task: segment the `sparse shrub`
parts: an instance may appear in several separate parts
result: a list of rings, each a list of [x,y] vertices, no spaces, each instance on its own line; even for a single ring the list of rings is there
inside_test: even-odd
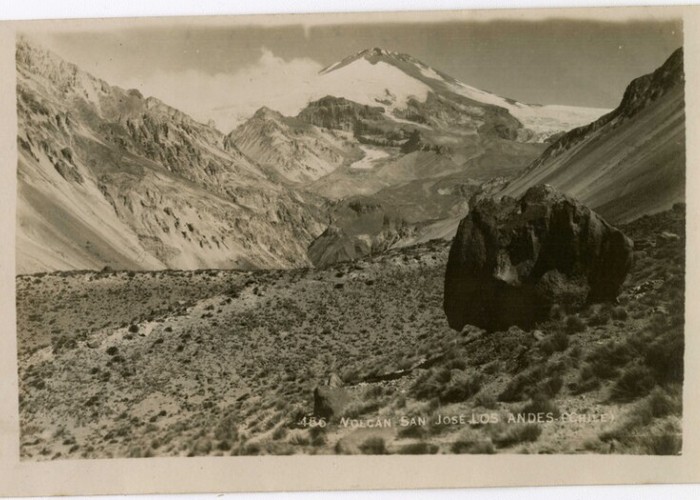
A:
[[[194,441],[190,453],[191,456],[196,456],[207,455],[211,452],[212,448],[212,440],[206,437],[202,437]]]
[[[641,404],[646,404],[654,418],[658,418],[673,414],[674,415],[680,415],[682,411],[682,396],[678,387],[675,391],[667,392],[663,388],[656,386]]]
[[[653,316],[651,321],[650,326],[651,331],[658,335],[662,334],[667,329],[668,325],[668,320],[665,314],[658,313]]]
[[[525,395],[526,396],[530,389],[535,387],[537,385],[544,375],[544,366],[538,366],[515,376],[506,386],[503,391],[498,395],[498,401],[509,402],[521,401]]]
[[[644,395],[648,394],[655,385],[655,380],[653,374],[649,368],[643,365],[636,364],[627,368],[613,386],[610,398],[614,401],[630,401]]]
[[[539,425],[532,423],[516,425],[507,425],[496,430],[492,436],[492,440],[495,445],[499,447],[507,447],[524,442],[533,442],[538,439],[542,431]]]
[[[610,341],[597,348],[586,358],[589,362],[591,367],[592,373],[596,376],[603,379],[610,379],[616,376],[619,368],[627,364],[636,355],[635,350],[631,347],[629,343],[617,343]]]
[[[495,409],[497,406],[496,398],[490,393],[486,393],[482,391],[477,394],[473,402],[478,406],[488,409]]]
[[[566,318],[566,332],[569,334],[573,334],[582,332],[585,330],[586,326],[583,320],[579,316],[573,315]]]
[[[609,308],[603,306],[598,309],[598,311],[589,318],[588,323],[589,326],[601,326],[606,324],[610,322],[611,316],[611,312]]]
[[[544,397],[549,398],[553,397],[557,395],[561,389],[563,385],[563,377],[558,374],[545,379],[542,383],[538,384],[537,388]],[[534,396],[535,400],[539,395],[538,394]]]
[[[139,327],[137,324],[133,324],[129,326],[128,331],[131,333],[136,333],[139,331]]]
[[[375,399],[380,397],[384,395],[385,391],[384,392],[384,387],[380,385],[375,385],[368,388],[365,392],[365,398],[371,399]]]
[[[460,372],[452,378],[441,393],[440,397],[443,402],[447,403],[460,402],[465,401],[477,393],[481,387],[481,382],[478,376],[470,376],[464,372]]]
[[[237,416],[234,414],[229,414],[220,420],[214,432],[214,435],[217,440],[224,441],[235,441],[238,436]]]
[[[334,452],[339,455],[351,455],[355,454],[355,450],[352,449],[345,440],[341,439],[334,444]]]
[[[671,418],[660,425],[656,425],[656,417],[667,418],[667,410],[673,414],[680,414],[681,399],[680,388],[675,388],[673,394],[665,395],[655,389],[653,393],[633,406],[631,410],[614,427],[603,432],[599,436],[600,440],[614,446],[620,451],[625,451],[640,454],[672,455],[680,453],[681,448],[681,433],[678,419]]]
[[[319,427],[311,427],[309,430],[310,441],[311,445],[316,447],[323,446],[326,442],[326,429],[322,427],[318,426]]]
[[[554,348],[556,352],[560,352],[566,350],[569,345],[569,339],[565,332],[559,331],[552,336],[552,340]]]
[[[495,449],[491,440],[489,439],[480,439],[476,437],[472,437],[464,436],[466,437],[461,437],[452,444],[450,448],[451,452],[457,454],[495,454]]]
[[[385,442],[383,438],[378,436],[373,436],[368,438],[359,445],[359,448],[362,453],[368,455],[384,455],[388,453]]]
[[[107,348],[106,353],[111,356],[115,356],[118,352],[118,348],[115,346],[109,346],[111,347]]]
[[[581,346],[577,344],[573,347],[569,353],[570,358],[577,361],[575,363],[577,367],[578,365],[578,360],[582,354],[582,350]]]
[[[482,373],[489,375],[491,375],[495,374],[501,370],[502,363],[498,360],[494,360],[490,362],[489,362],[483,366],[482,371]]]
[[[64,350],[71,350],[77,348],[77,342],[75,338],[71,338],[66,336],[61,336],[52,339],[52,350],[54,354],[56,354]],[[54,333],[54,331],[51,332]]]
[[[420,376],[414,383],[410,390],[411,395],[417,399],[422,399],[437,398],[439,402],[458,402],[467,400],[479,391],[481,386],[481,378],[477,375],[471,375],[460,370],[452,370],[446,367],[443,367],[436,371],[429,371]]]
[[[287,427],[284,426],[284,425],[280,425],[282,426],[279,426],[273,431],[272,435],[272,439],[274,440],[278,440],[282,439],[287,435],[288,431]]]
[[[553,320],[562,320],[566,316],[566,312],[564,307],[563,307],[559,304],[555,304],[551,307],[550,311],[549,318]]]
[[[265,446],[266,452],[269,454],[278,456],[289,455],[294,455],[295,451],[294,447],[288,443],[282,442],[268,442]]]
[[[542,341],[540,347],[545,354],[550,355],[556,352],[560,352],[568,349],[569,339],[566,333],[561,331],[549,336]]]
[[[399,438],[414,438],[423,439],[427,435],[427,431],[423,426],[419,425],[411,425],[400,428],[397,434]]]
[[[452,371],[453,369],[458,370],[462,370],[466,369],[467,365],[467,364],[465,360],[460,358],[457,358],[452,360],[445,366]]]
[[[291,444],[299,446],[305,446],[309,444],[309,439],[306,433],[297,431],[292,433],[288,441]]]
[[[668,456],[680,454],[682,449],[682,437],[679,432],[668,431],[657,434],[653,434],[647,437],[643,440],[644,444],[644,450],[647,454]]]
[[[398,449],[398,453],[401,454],[413,455],[428,454],[435,454],[439,450],[438,446],[434,444],[421,441],[422,442],[410,443],[405,445]]]
[[[653,343],[649,344],[644,356],[645,364],[651,368],[655,373],[657,378],[660,382],[671,383],[669,382],[679,383],[683,381],[684,362],[683,358],[684,352],[684,338],[682,329],[674,329],[657,338]]]
[[[372,400],[370,401],[354,401],[349,404],[343,411],[343,416],[349,418],[358,418],[358,417],[375,411],[381,407],[381,401]]]
[[[243,450],[245,455],[259,455],[262,450],[261,444],[258,442],[249,442],[244,445]]]
[[[628,314],[627,310],[623,307],[622,306],[618,306],[612,309],[612,318],[615,320],[624,321],[628,319]]]
[[[551,414],[554,418],[558,418],[561,414],[561,413],[557,405],[550,399],[543,395],[540,395],[535,397],[518,412],[521,414],[534,414],[541,413],[545,415]]]
[[[606,453],[610,446],[606,444],[597,438],[588,438],[583,442],[583,446],[585,450],[599,454]]]

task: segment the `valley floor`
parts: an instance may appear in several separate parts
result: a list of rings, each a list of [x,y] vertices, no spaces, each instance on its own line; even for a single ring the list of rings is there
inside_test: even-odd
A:
[[[685,239],[683,210],[679,209],[638,220],[622,229],[636,241],[635,266],[617,304],[597,304],[573,315],[561,311],[529,333],[515,327],[491,334],[470,326],[460,333],[449,329],[442,308],[443,277],[450,243],[439,240],[324,269],[264,271],[67,272],[17,277],[19,396],[22,459],[275,454],[498,453],[603,453],[676,454],[681,452]],[[314,397],[314,388],[332,382]]]

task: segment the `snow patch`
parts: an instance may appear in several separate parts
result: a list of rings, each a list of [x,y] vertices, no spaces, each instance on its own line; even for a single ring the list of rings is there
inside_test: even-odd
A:
[[[386,90],[390,89],[394,97],[393,103],[388,106],[390,110],[404,107],[410,98],[414,98],[420,101],[424,101],[431,90],[428,85],[408,75],[396,67],[381,61],[373,64],[363,58],[337,70],[323,75],[309,88],[309,100],[315,100],[328,95],[342,96],[352,101],[367,105],[376,106],[378,99],[386,99]]]
[[[609,111],[605,109],[555,105],[536,106],[509,100],[496,95],[467,85],[461,82],[448,85],[452,91],[472,100],[505,108],[528,129],[532,130],[535,134],[534,140],[543,140],[551,134],[572,129],[592,122]]]
[[[361,159],[351,164],[349,168],[361,170],[368,170],[373,168],[378,161],[389,156],[389,153],[379,148],[373,148],[362,144],[361,148],[365,154]]]
[[[417,65],[418,68],[422,75],[427,78],[433,79],[444,82],[444,78],[440,75],[432,68],[428,66],[421,65]]]

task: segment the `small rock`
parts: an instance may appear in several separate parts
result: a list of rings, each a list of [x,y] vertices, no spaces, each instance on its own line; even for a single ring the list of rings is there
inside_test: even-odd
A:
[[[328,387],[334,388],[338,388],[343,386],[344,384],[342,380],[336,373],[332,373],[329,378],[328,384]]]
[[[656,246],[656,242],[654,241],[650,238],[644,238],[640,239],[635,239],[634,242],[634,247],[635,251],[640,251],[645,249],[652,248]]]
[[[661,305],[654,307],[653,312],[657,314],[661,314],[662,315],[667,316],[669,313],[666,307]]]
[[[676,234],[668,231],[664,231],[658,235],[658,238],[663,240],[666,241],[676,241],[680,240],[680,237]]]

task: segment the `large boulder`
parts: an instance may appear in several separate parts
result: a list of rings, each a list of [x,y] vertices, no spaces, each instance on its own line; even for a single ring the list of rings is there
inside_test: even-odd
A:
[[[519,200],[505,197],[499,201],[489,198],[474,199],[470,203],[470,214],[461,221],[451,247],[446,271],[444,293],[444,309],[451,327],[460,331],[467,323],[489,330],[504,329],[513,324],[528,328],[547,317],[556,303],[572,312],[589,302],[615,300],[632,264],[633,242],[590,209],[546,184],[530,188]]]

